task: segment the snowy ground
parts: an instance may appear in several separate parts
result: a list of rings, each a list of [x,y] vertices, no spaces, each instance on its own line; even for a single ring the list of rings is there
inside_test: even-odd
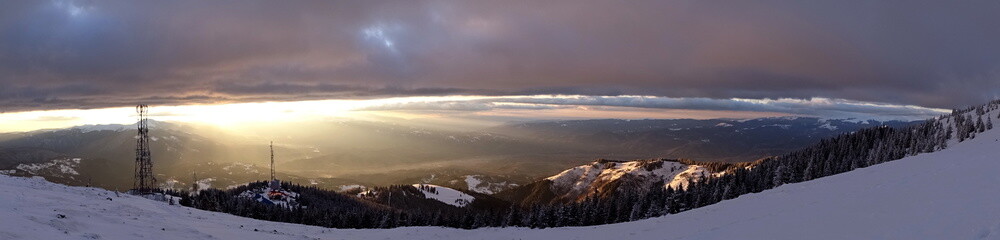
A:
[[[426,198],[430,198],[451,205],[458,207],[463,207],[471,203],[476,198],[459,191],[449,188],[440,186],[428,184],[413,184],[412,186],[417,188],[423,193]],[[424,188],[434,189],[436,192],[430,192],[425,190]]]
[[[925,154],[804,183],[790,184],[761,193],[746,195],[714,205],[674,215],[635,222],[600,226],[539,229],[494,228],[467,230],[427,227],[357,230],[335,229],[262,221],[168,205],[132,196],[117,196],[112,192],[93,188],[69,187],[34,179],[0,176],[0,239],[364,239],[707,239],[1000,239],[1000,157],[1000,130],[993,130],[937,153]]]
[[[553,190],[557,195],[571,199],[597,195],[601,189],[619,179],[626,177],[643,180],[650,184],[658,182],[665,182],[664,188],[669,187],[676,189],[686,189],[688,183],[692,180],[697,180],[711,174],[708,169],[702,166],[685,164],[671,161],[660,160],[661,166],[649,170],[649,162],[645,161],[594,163],[574,167],[546,179],[553,182]]]

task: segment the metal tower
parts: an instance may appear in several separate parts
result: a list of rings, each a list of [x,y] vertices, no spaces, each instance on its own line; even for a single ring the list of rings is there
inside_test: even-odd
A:
[[[192,181],[192,194],[197,194],[199,191],[200,190],[198,186],[198,180],[196,172],[193,172],[192,175],[193,176]]]
[[[271,163],[270,170],[270,180],[273,181],[277,178],[275,178],[274,161],[274,157],[273,142],[272,140],[270,143],[270,165]]]
[[[138,130],[136,142],[136,157],[134,183],[134,190],[141,194],[149,193],[156,189],[156,180],[152,173],[152,165],[149,145],[148,126],[147,116],[148,112],[148,106],[144,104],[136,105],[136,111],[138,115],[137,130]]]

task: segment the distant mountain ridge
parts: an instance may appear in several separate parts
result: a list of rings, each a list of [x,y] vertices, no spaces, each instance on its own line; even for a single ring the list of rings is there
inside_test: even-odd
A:
[[[287,133],[291,137],[278,143],[279,172],[284,178],[332,189],[355,185],[372,186],[399,184],[428,183],[458,189],[468,189],[483,193],[496,193],[546,177],[595,158],[634,159],[665,158],[690,158],[702,161],[747,161],[793,150],[818,141],[822,138],[845,133],[867,126],[910,124],[905,122],[830,120],[811,118],[767,118],[744,120],[723,119],[707,120],[583,120],[521,123],[468,132],[441,131],[379,122],[349,121],[324,123]],[[131,174],[134,158],[134,128],[127,124],[107,124],[17,133],[0,133],[0,170],[15,170],[21,164],[41,164],[60,159],[82,159],[73,169],[80,175],[68,175],[58,171],[39,171],[34,174],[67,184],[100,186],[110,189],[126,189],[132,185]],[[165,187],[189,187],[194,182],[226,187],[264,179],[267,165],[266,141],[255,141],[210,128],[152,120],[151,135],[155,174]],[[262,135],[280,134],[263,131]]]
[[[842,119],[826,119],[807,117],[776,117],[774,118],[742,119],[710,119],[706,120],[684,119],[660,119],[638,120],[604,119],[535,122],[510,124],[487,129],[492,132],[500,132],[513,136],[587,147],[592,152],[613,158],[637,159],[650,158],[683,158],[701,161],[744,162],[784,153],[813,144],[822,139],[875,126],[901,127],[919,122]]]
[[[751,168],[758,162],[736,163],[719,163],[699,162],[683,159],[658,159],[623,161],[619,160],[599,159],[591,163],[571,168],[557,174],[529,184],[498,193],[497,197],[522,205],[562,203],[572,203],[594,198],[606,198],[621,192],[644,192],[652,188],[670,188],[679,190],[686,189],[689,184],[701,182],[711,178],[721,176],[737,168]]]

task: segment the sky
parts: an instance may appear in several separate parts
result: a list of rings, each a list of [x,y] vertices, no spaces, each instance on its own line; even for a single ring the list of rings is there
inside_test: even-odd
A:
[[[64,114],[33,121],[79,119],[105,109],[128,109],[138,103],[172,108],[190,106],[192,113],[207,105],[281,102],[353,112],[449,115],[493,121],[524,118],[686,117],[690,118],[801,115],[828,117],[926,118],[951,108],[985,102],[1000,96],[1000,13],[1000,1],[588,1],[416,1],[30,1],[2,0],[0,10],[0,113],[0,125],[43,111]],[[350,106],[314,105],[318,102]]]

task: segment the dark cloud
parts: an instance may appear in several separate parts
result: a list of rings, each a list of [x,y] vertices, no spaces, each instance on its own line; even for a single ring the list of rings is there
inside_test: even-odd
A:
[[[270,1],[5,1],[0,11],[0,111],[133,105],[138,101],[169,104],[426,95],[473,94],[491,95],[522,94],[648,95],[711,98],[837,98],[939,107],[954,107],[1000,97],[1000,29],[992,25],[1000,21],[1000,3],[993,1],[598,1]]]

